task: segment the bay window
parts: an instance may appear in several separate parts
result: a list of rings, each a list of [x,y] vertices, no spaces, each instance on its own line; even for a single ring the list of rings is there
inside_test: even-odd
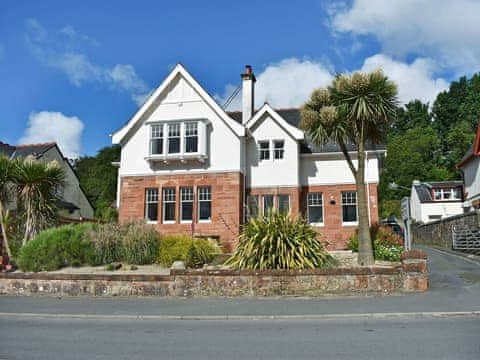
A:
[[[173,124],[168,124],[168,152],[169,154],[180,153],[180,123],[171,123]]]
[[[156,124],[151,126],[151,132],[150,149],[150,153],[154,155],[161,154],[163,154],[163,124]]]
[[[194,153],[198,152],[198,126],[196,122],[188,122],[190,123],[185,123],[185,153]]]

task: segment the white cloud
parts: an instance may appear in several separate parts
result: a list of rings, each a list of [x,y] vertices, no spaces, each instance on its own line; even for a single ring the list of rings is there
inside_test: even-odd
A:
[[[331,82],[333,75],[328,66],[320,62],[309,60],[300,60],[296,58],[289,58],[276,63],[268,65],[261,73],[256,76],[257,79],[255,87],[255,105],[258,109],[265,101],[275,107],[297,107],[302,105],[309,97],[315,88],[326,86]],[[237,87],[229,83],[225,88],[223,96],[216,96],[221,105]],[[236,110],[241,108],[241,92],[230,105],[227,109]]]
[[[33,112],[29,115],[28,126],[23,135],[18,142],[20,144],[38,143],[47,142],[56,142],[65,156],[69,158],[78,158],[82,153],[81,137],[84,127],[83,123],[79,118],[74,116],[70,117],[58,112],[40,111],[42,112]]]
[[[29,19],[26,24],[26,32],[25,36],[28,47],[37,59],[46,65],[59,70],[65,73],[70,81],[76,86],[81,86],[86,83],[98,83],[103,84],[111,88],[130,93],[132,98],[139,106],[142,102],[142,100],[149,91],[147,84],[138,75],[132,65],[128,64],[116,64],[111,68],[98,65],[91,61],[88,57],[82,50],[82,46],[85,42],[90,45],[99,45],[96,41],[83,34],[79,34],[72,26],[68,25],[63,28],[56,34],[50,34],[36,19]]]
[[[470,72],[477,69],[480,64],[480,48],[478,41],[480,37],[480,27],[478,23],[478,15],[480,11],[480,2],[476,0],[388,0],[354,0],[350,6],[333,3],[329,9],[333,29],[338,32],[359,35],[371,35],[377,38],[381,45],[383,53],[396,57],[402,57],[410,54],[422,57],[434,58],[441,65],[453,68],[457,71],[465,71]]]
[[[401,103],[406,103],[414,99],[418,99],[424,102],[428,102],[432,104],[437,94],[442,91],[448,88],[448,82],[442,78],[434,78],[435,63],[431,59],[423,58],[416,59],[413,63],[409,64],[397,61],[383,54],[377,54],[364,60],[361,71],[371,71],[379,68],[383,70],[386,75],[398,85],[399,99]]]

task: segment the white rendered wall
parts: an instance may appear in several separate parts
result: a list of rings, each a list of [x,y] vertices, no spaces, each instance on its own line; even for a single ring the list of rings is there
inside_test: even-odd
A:
[[[412,219],[418,222],[424,221],[422,219],[422,207],[416,191],[415,188],[412,187],[410,199],[410,207],[411,215]]]
[[[298,177],[299,161],[298,142],[294,139],[274,120],[266,113],[264,118],[259,120],[252,132],[252,136],[247,141],[247,187],[299,186],[299,181]],[[270,141],[270,160],[259,160],[258,141],[266,141]],[[273,145],[272,140],[284,140],[284,159],[273,159]]]
[[[462,202],[437,202],[433,203],[425,203],[421,204],[421,221],[425,223],[437,220],[438,219],[430,219],[429,216],[432,215],[439,215],[443,218],[455,215],[461,214],[463,213]]]
[[[119,172],[121,176],[132,175],[165,174],[193,172],[241,171],[241,141],[228,127],[223,121],[183,78],[177,78],[169,88],[167,94],[159,102],[158,106],[146,116],[136,128],[122,147],[121,156],[121,162]],[[175,121],[194,120],[197,119],[208,119],[206,144],[208,158],[204,164],[197,161],[188,161],[187,163],[173,162],[168,163],[158,162],[153,166],[144,158],[149,155],[150,122],[161,121]],[[199,142],[202,141],[199,136]]]
[[[315,157],[310,156],[301,158],[300,177],[301,185],[319,185],[342,184],[354,184],[355,180],[347,163],[342,154],[336,154],[334,155],[323,155]],[[379,176],[378,161],[376,157],[371,157],[369,154],[369,157],[366,168],[365,177],[369,183],[379,183]],[[358,161],[354,160],[355,167]]]
[[[466,200],[474,200],[480,197],[480,171],[479,167],[480,163],[480,158],[477,157],[468,162],[463,168],[465,189],[466,194]]]

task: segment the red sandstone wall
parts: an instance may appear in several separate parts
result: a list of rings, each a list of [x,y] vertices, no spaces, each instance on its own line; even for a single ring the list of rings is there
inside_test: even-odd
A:
[[[141,219],[145,218],[145,188],[158,188],[160,197],[162,192],[162,187],[175,187],[177,196],[176,211],[176,224],[162,224],[162,203],[159,199],[158,223],[153,226],[162,234],[178,233],[191,233],[191,223],[185,224],[180,223],[180,204],[179,199],[180,187],[193,186],[196,200],[196,190],[198,186],[212,186],[212,221],[208,223],[200,223],[196,220],[197,208],[197,202],[194,201],[195,236],[210,236],[219,237],[222,243],[228,249],[237,245],[242,215],[243,174],[237,173],[219,173],[176,175],[148,176],[140,177],[121,177],[121,191],[119,215],[119,221],[124,222],[130,220]]]

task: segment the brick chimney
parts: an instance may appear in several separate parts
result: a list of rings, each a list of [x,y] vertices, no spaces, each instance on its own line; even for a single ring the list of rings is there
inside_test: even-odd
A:
[[[256,81],[255,75],[253,74],[251,65],[245,65],[245,73],[241,74],[242,82],[242,124],[244,124],[253,116],[254,106],[254,85]]]

